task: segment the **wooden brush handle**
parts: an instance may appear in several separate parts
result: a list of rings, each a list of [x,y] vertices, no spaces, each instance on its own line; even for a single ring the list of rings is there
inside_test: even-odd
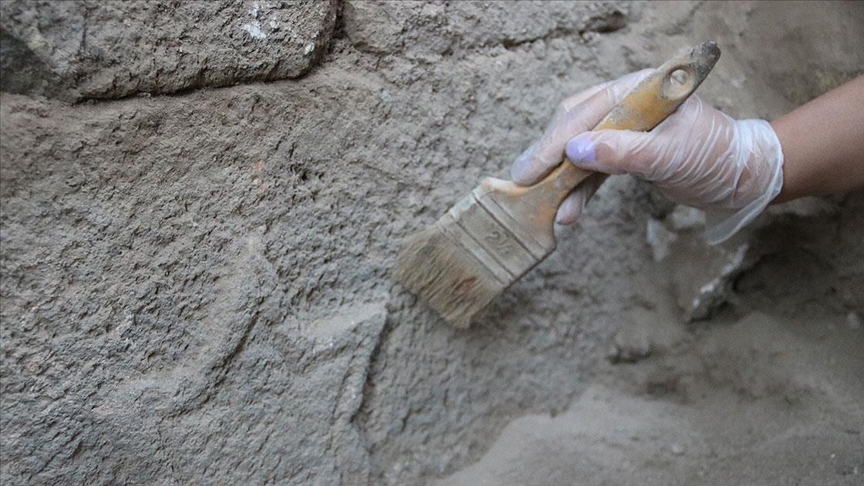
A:
[[[651,130],[677,109],[698,87],[712,69],[720,53],[719,49],[714,42],[706,42],[694,48],[678,54],[657,69],[626,95],[623,99],[595,128],[595,130],[610,129],[641,131]],[[566,159],[540,182],[527,188],[520,196],[525,204],[533,205],[542,219],[553,218],[560,204],[572,190],[593,173],[579,168]],[[681,72],[681,79],[672,79],[675,72]]]

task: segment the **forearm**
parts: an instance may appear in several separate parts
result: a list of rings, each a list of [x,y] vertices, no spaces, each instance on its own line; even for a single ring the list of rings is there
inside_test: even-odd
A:
[[[864,75],[859,77],[819,97],[776,120],[771,124],[780,141],[784,156],[784,182],[782,190],[772,203],[779,203],[806,196],[840,193],[864,187]]]

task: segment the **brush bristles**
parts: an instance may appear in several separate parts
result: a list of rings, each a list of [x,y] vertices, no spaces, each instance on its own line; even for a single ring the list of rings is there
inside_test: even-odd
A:
[[[394,278],[424,301],[451,325],[458,328],[467,328],[474,317],[482,311],[496,296],[503,288],[496,278],[477,261],[474,257],[444,234],[436,224],[408,237],[399,255]]]

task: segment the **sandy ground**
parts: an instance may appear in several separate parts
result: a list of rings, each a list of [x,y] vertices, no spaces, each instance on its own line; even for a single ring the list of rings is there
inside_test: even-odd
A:
[[[860,484],[864,476],[864,399],[864,335],[857,321],[841,319],[777,319],[756,311],[735,322],[716,324],[693,333],[686,349],[632,364],[608,365],[598,372],[597,380],[567,411],[557,415],[529,415],[510,423],[481,461],[433,485],[510,485],[603,484],[629,485],[748,484]]]

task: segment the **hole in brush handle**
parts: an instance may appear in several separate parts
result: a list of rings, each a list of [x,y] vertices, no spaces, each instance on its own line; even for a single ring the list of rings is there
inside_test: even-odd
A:
[[[678,100],[686,98],[693,93],[698,85],[698,79],[695,70],[690,65],[681,65],[670,68],[664,77],[662,86],[663,96],[671,100]]]

